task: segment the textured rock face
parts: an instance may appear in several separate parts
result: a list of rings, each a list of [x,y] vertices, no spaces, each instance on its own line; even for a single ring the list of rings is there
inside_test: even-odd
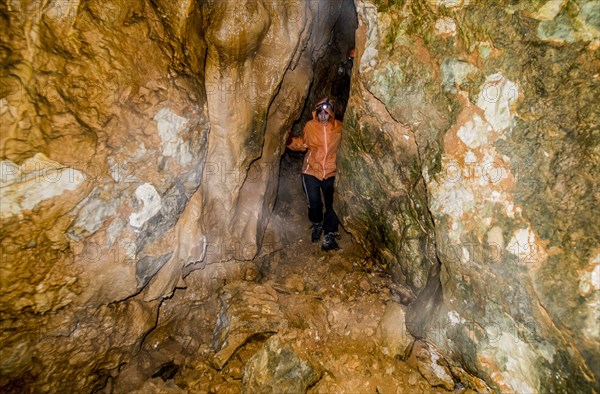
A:
[[[256,254],[275,195],[282,136],[306,97],[314,62],[325,48],[342,2],[328,2],[327,13],[316,19],[319,1],[156,1],[12,1],[0,3],[2,64],[0,101],[1,145],[1,239],[2,245],[0,387],[10,391],[32,386],[34,391],[82,391],[101,385],[139,348],[142,338],[154,326],[161,298],[169,296],[190,271],[226,261],[249,260]]]
[[[252,337],[261,334],[270,334],[278,332],[285,328],[287,323],[277,303],[277,293],[271,286],[255,286],[250,281],[225,285],[220,296],[221,304],[221,310],[218,316],[212,343],[216,353],[214,358],[216,366],[220,369],[227,363],[236,350]]]
[[[433,387],[437,386],[442,387],[449,391],[453,390],[454,386],[454,383],[451,372],[440,355],[424,341],[417,341],[414,345],[411,356],[414,360],[416,366],[419,371]]]
[[[600,281],[599,227],[593,211],[598,202],[598,113],[594,108],[599,94],[598,49],[600,44],[599,5],[594,1],[424,1],[358,0],[359,25],[352,91],[345,120],[345,134],[339,160],[338,188],[343,222],[367,247],[377,251],[381,262],[388,265],[395,278],[411,286],[419,297],[409,310],[406,324],[414,335],[431,340],[452,359],[502,392],[598,391]]]
[[[407,329],[405,324],[406,316],[406,306],[393,302],[386,304],[386,308],[381,320],[379,328],[382,340],[381,343],[384,354],[405,359],[410,351],[413,344],[414,339]]]
[[[253,356],[249,361],[244,370],[242,392],[247,393],[303,393],[312,385],[318,381],[321,373],[305,356],[301,358],[290,345],[285,344],[279,337],[275,336],[267,341],[264,348]]]

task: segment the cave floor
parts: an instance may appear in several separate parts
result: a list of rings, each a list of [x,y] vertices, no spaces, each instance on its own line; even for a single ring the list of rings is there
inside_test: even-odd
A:
[[[108,392],[171,393],[190,392],[241,393],[245,365],[251,357],[263,347],[271,333],[265,334],[270,319],[278,320],[277,336],[296,350],[300,358],[309,358],[321,375],[317,383],[308,389],[308,393],[391,393],[448,392],[441,388],[431,387],[412,364],[386,354],[381,344],[380,321],[388,302],[407,303],[408,291],[392,283],[391,279],[380,267],[374,266],[361,248],[353,242],[350,235],[341,230],[340,251],[323,252],[318,244],[310,243],[310,224],[305,216],[306,207],[300,181],[298,157],[284,157],[278,200],[265,237],[282,247],[260,258],[260,274],[252,281],[239,281],[226,284],[225,292],[230,291],[228,310],[236,310],[237,315],[229,319],[227,330],[232,348],[224,357],[221,351],[217,355],[209,343],[215,329],[215,316],[219,309],[218,302],[205,301],[202,312],[186,318],[184,324],[195,326],[196,341],[189,339],[189,335],[162,335],[147,341],[138,354],[104,390]],[[167,326],[181,332],[180,324]],[[250,325],[256,334],[243,332]],[[256,310],[271,311],[272,315],[257,313]]]

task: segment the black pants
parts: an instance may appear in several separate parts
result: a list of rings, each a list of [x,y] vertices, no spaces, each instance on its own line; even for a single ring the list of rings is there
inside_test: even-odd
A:
[[[323,221],[323,229],[325,234],[338,231],[339,220],[333,208],[334,185],[335,177],[331,177],[323,180],[321,180],[311,175],[303,174],[303,187],[308,200],[308,214],[310,222],[317,223]],[[323,203],[321,197],[321,190],[325,204],[325,212],[323,215]]]

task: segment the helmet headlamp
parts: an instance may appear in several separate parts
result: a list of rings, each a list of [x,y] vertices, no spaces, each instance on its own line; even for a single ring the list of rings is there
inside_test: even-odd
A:
[[[333,111],[333,105],[328,101],[330,100],[327,100],[322,103],[318,104],[316,108],[317,110],[317,112],[319,112],[328,108],[331,108]]]

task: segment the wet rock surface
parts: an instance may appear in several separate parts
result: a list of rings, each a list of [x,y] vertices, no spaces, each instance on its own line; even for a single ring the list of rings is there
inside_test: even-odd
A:
[[[598,241],[600,231],[593,208],[597,203],[598,148],[596,98],[599,93],[599,50],[598,3],[593,1],[411,1],[359,0],[358,7],[357,53],[341,151],[338,155],[340,214],[346,227],[400,283],[408,285],[418,297],[407,312],[411,332],[434,343],[450,361],[476,373],[500,392],[600,391],[598,375],[599,312],[600,282],[592,285],[590,279],[599,268]]]

